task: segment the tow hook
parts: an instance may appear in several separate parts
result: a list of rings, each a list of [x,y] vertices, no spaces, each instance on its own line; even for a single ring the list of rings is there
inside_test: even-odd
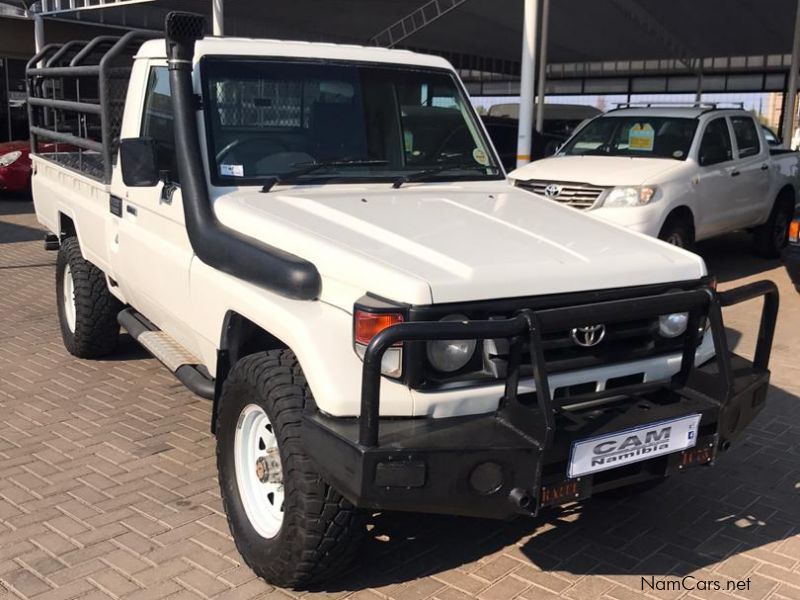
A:
[[[523,512],[529,513],[531,512],[534,500],[530,493],[526,490],[522,488],[513,488],[509,494],[509,500],[515,508]]]

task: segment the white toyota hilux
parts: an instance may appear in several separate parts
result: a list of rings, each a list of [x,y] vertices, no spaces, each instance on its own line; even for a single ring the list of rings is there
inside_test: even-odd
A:
[[[743,229],[752,230],[755,252],[763,257],[777,258],[787,243],[789,227],[800,193],[800,153],[769,147],[763,129],[749,112],[739,109],[722,109],[711,103],[691,106],[627,106],[610,111],[589,121],[574,134],[553,157],[531,163],[510,173],[509,177],[520,187],[581,210],[597,218],[688,248],[696,241]]]
[[[46,47],[27,66],[37,218],[50,230],[45,246],[58,251],[56,286],[61,331],[67,350],[85,359],[113,352],[121,325],[193,391],[212,400],[221,493],[234,539],[245,561],[275,585],[296,586],[337,575],[354,555],[370,510],[399,510],[506,518],[618,488],[634,490],[691,467],[710,464],[744,429],[764,405],[777,300],[774,285],[764,282],[718,294],[697,255],[605,224],[511,186],[453,68],[441,58],[376,48],[225,38],[203,38],[203,18],[175,12],[167,18],[165,39],[145,40],[142,32]],[[762,295],[767,299],[756,357],[751,362],[727,350],[720,307]],[[40,139],[58,143],[54,153],[39,153]]]

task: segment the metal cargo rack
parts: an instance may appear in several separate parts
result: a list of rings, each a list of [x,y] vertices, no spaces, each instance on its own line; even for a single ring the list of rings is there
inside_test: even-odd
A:
[[[48,44],[27,63],[26,72],[31,149],[32,154],[46,154],[49,159],[104,183],[109,183],[118,146],[125,100],[135,53],[143,41],[159,36],[156,32],[132,31],[120,36],[100,36],[88,41],[72,41],[62,44]]]

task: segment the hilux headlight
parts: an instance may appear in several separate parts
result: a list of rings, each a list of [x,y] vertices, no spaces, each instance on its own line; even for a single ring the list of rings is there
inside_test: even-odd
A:
[[[475,352],[477,345],[477,340],[440,340],[428,342],[426,346],[426,353],[429,362],[436,370],[447,373],[451,373],[459,370],[468,364]],[[444,317],[439,321],[466,321],[468,317],[458,314],[453,314]]]
[[[686,330],[689,318],[689,314],[685,312],[662,315],[659,318],[659,332],[661,336],[668,338],[674,338],[683,334]]]
[[[13,151],[3,154],[0,158],[0,167],[6,167],[12,164],[17,161],[20,157],[22,153],[21,151]]]
[[[624,186],[612,188],[608,193],[600,206],[609,208],[618,207],[627,207],[642,206],[647,204],[651,201],[655,194],[656,188],[652,186]]]

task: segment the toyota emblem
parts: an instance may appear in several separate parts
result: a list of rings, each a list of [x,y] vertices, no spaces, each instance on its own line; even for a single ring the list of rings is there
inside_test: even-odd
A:
[[[570,339],[577,345],[583,347],[593,347],[597,345],[603,340],[606,333],[606,326],[601,324],[600,324],[574,328],[570,331]]]
[[[551,183],[546,186],[544,190],[544,195],[550,198],[554,198],[558,196],[561,192],[562,188],[559,184]]]

